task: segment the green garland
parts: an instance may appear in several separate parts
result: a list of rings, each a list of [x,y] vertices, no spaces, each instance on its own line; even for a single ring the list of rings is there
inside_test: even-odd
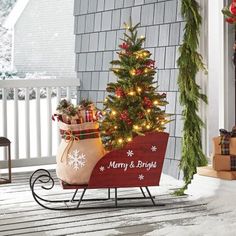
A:
[[[202,150],[201,139],[201,130],[204,126],[204,123],[198,115],[198,110],[200,99],[206,103],[207,103],[207,96],[200,92],[201,88],[196,82],[196,74],[201,70],[206,71],[202,60],[202,56],[197,52],[199,41],[200,28],[202,20],[201,16],[199,13],[199,4],[194,0],[182,0],[181,13],[186,23],[184,33],[183,42],[179,49],[180,55],[177,61],[179,72],[178,83],[180,94],[180,103],[183,107],[183,112],[182,112],[184,123],[183,127],[182,150],[182,155],[180,163],[180,167],[183,172],[185,184],[181,189],[175,192],[177,195],[182,195],[196,172],[196,168],[199,166],[203,166],[207,164],[207,160]]]

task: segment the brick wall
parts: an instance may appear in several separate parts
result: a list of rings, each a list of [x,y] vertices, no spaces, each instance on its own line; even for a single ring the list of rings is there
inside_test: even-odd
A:
[[[73,14],[74,0],[30,0],[15,25],[14,30],[14,36],[13,65],[19,72],[45,72],[50,75],[54,75],[58,77],[69,78],[76,78],[75,67],[75,55],[74,51],[75,37],[73,32],[74,30],[74,19]]]
[[[105,90],[107,83],[116,80],[114,76],[109,70],[111,60],[117,58],[118,46],[123,35],[123,23],[128,21],[131,14],[134,25],[140,21],[139,34],[146,36],[145,48],[151,51],[153,57],[157,62],[158,71],[156,78],[159,84],[159,92],[167,92],[167,99],[170,103],[166,107],[166,112],[173,114],[173,121],[168,125],[167,130],[170,134],[167,153],[164,165],[164,172],[173,176],[179,178],[179,170],[178,166],[181,153],[181,132],[182,128],[181,113],[181,108],[178,101],[178,93],[177,82],[178,70],[176,66],[176,60],[178,57],[178,47],[182,40],[184,24],[180,14],[181,0],[136,0],[75,0],[74,12],[75,18],[75,26],[76,44],[75,48],[76,54],[76,67],[77,75],[81,82],[80,95],[82,99],[88,97],[97,103],[97,107],[101,106],[106,94]]]

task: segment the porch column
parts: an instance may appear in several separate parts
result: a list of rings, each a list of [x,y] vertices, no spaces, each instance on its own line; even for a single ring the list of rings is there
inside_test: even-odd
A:
[[[231,64],[231,58],[233,51],[232,47],[233,43],[233,37],[229,36],[228,34],[231,30],[233,34],[232,28],[224,23],[224,18],[221,12],[222,8],[228,3],[223,0],[214,1],[216,0],[209,0],[208,3],[208,99],[209,103],[207,109],[207,138],[208,142],[207,153],[209,154],[212,150],[211,141],[212,137],[219,135],[219,128],[231,129],[234,123],[234,87],[235,85],[233,80],[234,76],[233,72],[234,68]]]

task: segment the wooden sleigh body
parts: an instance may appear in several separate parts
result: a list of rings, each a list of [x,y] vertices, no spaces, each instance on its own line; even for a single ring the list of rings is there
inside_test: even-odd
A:
[[[39,184],[45,190],[51,190],[54,186],[54,180],[49,171],[42,169],[35,171],[30,178],[30,187],[34,198],[37,203],[46,209],[61,210],[74,210],[80,208],[92,208],[90,207],[80,207],[82,201],[88,201],[113,200],[115,204],[111,206],[118,207],[118,200],[131,199],[150,199],[153,205],[157,205],[154,200],[154,196],[152,196],[148,188],[150,186],[159,186],[162,170],[169,134],[164,132],[151,132],[153,133],[148,133],[144,136],[138,136],[134,138],[132,142],[128,143],[125,147],[119,150],[115,150],[108,153],[98,161],[93,170],[87,185],[70,185],[60,181],[63,189],[74,189],[75,191],[71,199],[48,200],[38,195],[35,186]],[[143,197],[127,198],[117,198],[117,189],[122,188],[131,188],[133,187],[140,188]],[[108,193],[107,198],[84,199],[85,192],[89,189],[108,189]],[[76,199],[76,195],[81,188],[82,192],[79,199]],[[115,196],[111,199],[111,189],[114,189]],[[57,207],[61,203],[65,203],[61,207]],[[72,206],[68,206],[68,204],[72,204]]]

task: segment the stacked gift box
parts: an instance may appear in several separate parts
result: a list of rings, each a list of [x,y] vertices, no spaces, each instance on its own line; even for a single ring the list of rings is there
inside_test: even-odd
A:
[[[200,175],[211,177],[214,177],[222,179],[231,180],[235,180],[236,178],[236,128],[235,126],[231,132],[229,132],[223,129],[220,129],[220,136],[216,137],[213,138],[213,143],[212,162],[212,166],[208,166],[198,167],[196,172]]]
[[[213,138],[213,146],[212,165],[214,170],[219,171],[236,171],[236,130],[234,127],[231,133],[223,129],[220,129],[220,136],[218,137]]]

